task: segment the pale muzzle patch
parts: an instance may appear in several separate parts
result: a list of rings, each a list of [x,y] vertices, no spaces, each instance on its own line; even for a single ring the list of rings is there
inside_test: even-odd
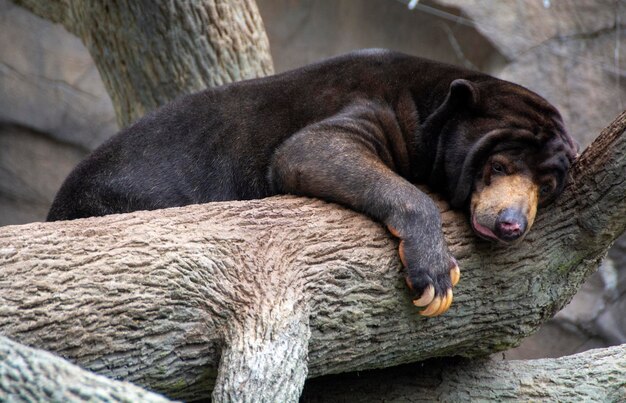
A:
[[[521,239],[528,232],[535,220],[539,197],[539,187],[529,176],[517,174],[518,175],[504,175],[494,176],[490,184],[474,191],[471,201],[471,216],[472,226],[477,234],[487,239],[505,242]]]

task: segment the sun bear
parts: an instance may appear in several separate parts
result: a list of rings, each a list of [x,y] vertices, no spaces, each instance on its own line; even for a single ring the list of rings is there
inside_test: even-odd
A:
[[[522,238],[532,225],[538,207],[550,202],[563,190],[576,149],[557,110],[541,97],[523,87],[477,72],[387,50],[369,50],[355,52],[273,76],[230,84],[185,96],[149,114],[107,141],[76,167],[63,184],[52,205],[47,219],[53,221],[226,200],[262,198],[282,193],[316,197],[341,204],[365,214],[385,225],[398,239],[405,280],[422,315],[435,316],[447,311],[453,299],[452,288],[459,280],[460,269],[449,252],[443,236],[439,211],[432,200],[413,184],[425,184],[444,195],[454,208],[467,210],[474,233],[493,242],[511,243]]]

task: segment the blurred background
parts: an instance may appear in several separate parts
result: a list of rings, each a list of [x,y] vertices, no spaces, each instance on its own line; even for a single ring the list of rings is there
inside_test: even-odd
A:
[[[257,0],[269,39],[276,71],[280,72],[324,58],[361,48],[389,48],[482,71],[523,85],[542,95],[559,108],[571,133],[584,149],[626,106],[626,0],[439,0],[435,1],[395,0]],[[38,17],[6,0],[0,0],[0,226],[44,220],[55,193],[70,170],[92,150],[118,130],[111,102],[89,53],[79,39],[60,26]],[[626,237],[622,236],[613,247],[598,272],[591,276],[570,304],[519,347],[503,354],[506,359],[556,357],[593,348],[626,343]]]

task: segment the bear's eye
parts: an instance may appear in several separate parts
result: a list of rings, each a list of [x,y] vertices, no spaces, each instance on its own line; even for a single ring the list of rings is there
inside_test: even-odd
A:
[[[552,189],[552,185],[548,183],[543,183],[545,184],[542,184],[539,191],[541,197],[544,197],[551,193]]]
[[[501,163],[497,162],[492,162],[492,170],[494,173],[501,174],[505,174],[506,172],[505,168]]]

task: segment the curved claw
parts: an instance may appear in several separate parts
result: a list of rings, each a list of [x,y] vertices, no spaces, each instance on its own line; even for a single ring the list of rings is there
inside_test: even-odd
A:
[[[451,305],[453,300],[453,294],[452,289],[448,289],[446,293],[443,297],[437,297],[430,306],[426,309],[420,312],[421,315],[429,317],[439,316],[447,311]]]
[[[438,309],[430,315],[428,316],[431,317],[438,316],[444,312],[448,303],[448,294],[445,295],[441,297],[442,300],[440,305]]]
[[[436,315],[440,315],[448,311],[448,310],[452,303],[453,299],[453,294],[452,289],[448,289],[446,295],[445,300],[445,304],[442,303],[442,305]]]
[[[400,238],[400,234],[398,230],[392,226],[391,225],[387,225],[388,231],[395,237]]]
[[[404,267],[408,267],[407,262],[405,256],[404,243],[403,239],[399,244],[399,249],[398,249],[401,262],[403,266]]]
[[[449,293],[450,295],[448,305],[446,308],[446,312],[449,309],[453,301],[453,293],[452,289],[449,289]]]
[[[455,263],[451,270],[450,269],[450,274],[451,282],[452,286],[456,286],[458,284],[461,275],[459,265]]]
[[[435,293],[434,285],[430,284],[422,294],[420,298],[412,301],[415,306],[422,307],[429,305],[433,301]]]
[[[443,297],[436,297],[428,306],[427,308],[419,312],[421,315],[428,316],[434,315],[439,309],[443,301]]]

